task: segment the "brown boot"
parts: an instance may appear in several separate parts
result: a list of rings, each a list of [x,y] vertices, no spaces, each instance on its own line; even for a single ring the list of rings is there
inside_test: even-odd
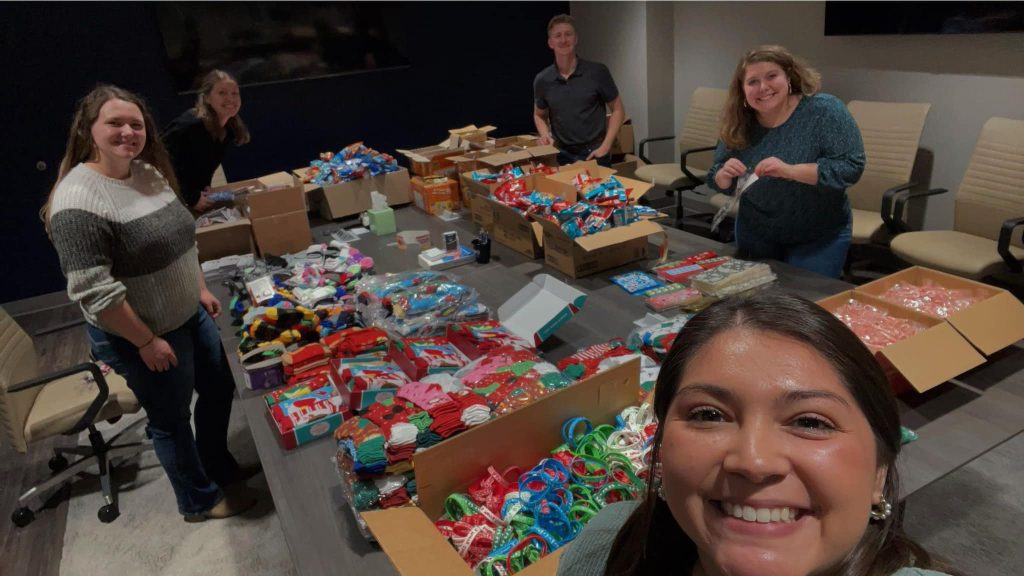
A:
[[[184,515],[185,522],[192,523],[202,522],[209,519],[222,519],[231,517],[242,513],[253,507],[257,502],[257,498],[254,491],[249,490],[237,491],[225,491],[225,496],[208,511],[197,513]]]

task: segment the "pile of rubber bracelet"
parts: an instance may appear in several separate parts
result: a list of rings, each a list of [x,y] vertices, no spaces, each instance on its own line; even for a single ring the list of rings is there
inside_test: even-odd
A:
[[[552,451],[552,455],[525,473],[514,467],[499,473],[493,467],[464,493],[451,494],[445,503],[445,515],[434,524],[479,576],[505,576],[516,573],[574,539],[585,524],[608,503],[644,498],[652,441],[656,426],[652,407],[648,404],[626,408],[616,419],[616,425],[593,426],[587,418],[573,418],[564,423],[562,433],[565,443]]]
[[[944,318],[950,315],[963,310],[983,299],[984,295],[975,295],[968,289],[953,289],[944,287],[926,278],[920,286],[907,282],[897,282],[882,294],[882,298],[908,308],[915,309],[930,315]]]
[[[872,350],[879,350],[916,334],[927,328],[923,325],[907,319],[891,316],[885,311],[873,306],[852,299],[834,311],[834,315],[842,321]]]

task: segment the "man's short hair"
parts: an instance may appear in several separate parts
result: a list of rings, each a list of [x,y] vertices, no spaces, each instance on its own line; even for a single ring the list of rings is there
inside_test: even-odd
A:
[[[567,24],[571,26],[575,33],[575,26],[574,19],[570,15],[566,14],[560,14],[551,18],[546,29],[549,37],[554,27],[560,24]]]

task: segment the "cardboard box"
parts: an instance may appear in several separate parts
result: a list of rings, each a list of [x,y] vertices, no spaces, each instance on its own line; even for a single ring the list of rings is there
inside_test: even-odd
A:
[[[332,434],[351,413],[331,383],[321,388],[307,390],[300,386],[282,390],[280,398],[272,393],[264,396],[267,407],[266,418],[271,421],[284,448],[291,449]],[[276,410],[280,410],[293,421],[303,421],[287,429],[270,414]],[[294,395],[288,392],[295,390]]]
[[[615,227],[599,233],[572,239],[566,235],[558,224],[544,219],[537,219],[544,230],[545,264],[573,278],[580,278],[632,262],[646,259],[648,250],[648,237],[652,235],[660,235],[662,239],[659,250],[659,260],[664,260],[667,250],[668,236],[659,224],[646,220],[642,220],[626,226]]]
[[[493,140],[495,147],[505,146],[509,146],[527,148],[539,145],[539,136],[533,135],[518,135],[514,136],[496,138]]]
[[[489,232],[493,232],[494,218],[494,214],[493,203],[489,201],[486,196],[478,194],[468,187],[463,186],[463,190],[465,194],[474,224]]]
[[[1010,292],[993,286],[919,266],[914,266],[863,285],[854,290],[879,297],[896,283],[905,282],[921,286],[927,281],[952,289],[966,289],[984,299],[965,309],[944,319],[985,355],[989,356],[1024,338],[1024,305]]]
[[[352,181],[324,186],[313,190],[314,202],[319,204],[320,214],[326,219],[332,220],[359,214],[371,208],[370,191],[377,191],[385,195],[389,206],[408,204],[411,200],[411,188],[408,170],[400,166],[397,171]],[[293,171],[295,180],[300,183],[308,168],[301,168]]]
[[[639,386],[639,360],[633,360],[543,398],[533,404],[472,429],[416,454],[415,461],[419,507],[397,508],[364,512],[361,516],[401,576],[470,576],[474,573],[433,525],[433,521],[442,517],[445,499],[453,492],[464,492],[491,466],[500,471],[514,465],[526,471],[550,455],[550,451],[562,443],[561,429],[565,421],[576,416],[586,417],[595,424],[612,423],[621,410],[636,403]],[[560,550],[517,573],[526,576],[554,575],[557,570]]]
[[[255,252],[252,238],[251,221],[245,217],[233,221],[210,225],[196,230],[196,238],[200,263],[232,255],[249,254]]]
[[[463,150],[456,148],[452,149],[444,146],[430,146],[409,150],[398,150],[398,152],[405,156],[409,163],[409,170],[413,175],[426,176],[445,174],[453,168],[454,164],[452,157],[463,155]]]
[[[924,392],[984,363],[984,358],[947,322],[915,311],[903,308],[868,294],[852,290],[848,290],[816,302],[831,313],[852,299],[885,311],[891,316],[908,320],[927,326],[922,332],[877,351],[875,355],[889,377],[894,393],[900,394],[911,388],[919,392]]]
[[[301,208],[292,212],[260,218],[251,219],[253,236],[261,256],[273,255],[277,256],[304,251],[311,245],[311,233],[308,215],[305,209]]]
[[[483,168],[495,173],[508,166],[529,166],[533,157],[531,153],[525,149],[511,148],[505,151],[491,154],[480,158],[479,161]]]
[[[587,297],[585,293],[570,286],[547,274],[539,274],[497,309],[498,318],[509,331],[523,339],[538,346],[575,315],[584,306]]]
[[[613,142],[609,153],[614,156],[625,154],[633,154],[635,151],[635,143],[633,126],[631,120],[627,119],[621,127],[616,139]]]
[[[346,382],[342,376],[345,364],[364,362],[389,362],[375,355],[355,358],[334,358],[330,360],[330,377],[345,405],[355,412],[360,412],[370,407],[373,403],[393,398],[398,388],[383,388],[371,390],[364,389],[354,386],[352,382]]]
[[[306,210],[304,190],[296,184],[288,187],[269,189],[265,187],[261,190],[251,192],[241,198],[240,203],[244,213],[252,220],[282,214]]]
[[[526,152],[530,154],[532,164],[541,164],[558,168],[558,157],[559,151],[556,147],[549,145],[542,145],[540,146],[534,146],[526,148]]]
[[[462,148],[467,145],[483,143],[487,141],[489,133],[497,129],[495,126],[489,125],[478,127],[472,124],[461,128],[454,129],[450,129],[447,144],[450,148]]]
[[[529,258],[539,258],[543,256],[543,229],[538,224],[516,210],[501,203],[489,196],[485,199],[478,195],[479,203],[489,204],[492,224],[490,230],[495,241]],[[531,174],[521,179],[530,191],[537,191],[563,197],[570,191],[572,197],[565,200],[572,202],[575,198],[575,189],[568,190],[565,186],[547,179],[543,174]],[[487,185],[487,189],[493,191],[498,185]],[[480,209],[481,214],[485,213],[487,209]]]
[[[411,180],[411,188],[415,205],[420,209],[429,214],[440,214],[446,211],[453,212],[459,212],[461,201],[458,182],[446,176],[430,176],[426,177],[414,176]]]

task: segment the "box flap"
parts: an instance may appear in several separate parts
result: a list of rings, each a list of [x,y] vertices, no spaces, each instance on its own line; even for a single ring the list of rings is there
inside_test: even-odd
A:
[[[524,162],[529,160],[531,156],[528,151],[522,150],[510,151],[491,155],[480,158],[478,162],[497,168],[516,162]]]
[[[362,517],[391,562],[402,576],[427,576],[472,575],[471,569],[442,535],[437,530],[423,511],[415,507],[402,507],[382,510],[361,512]]]
[[[654,184],[620,176],[614,176],[629,192],[628,194],[630,202],[636,202],[654,187]]]
[[[250,192],[254,189],[262,189],[264,185],[258,179],[248,179],[235,182],[226,183],[226,184],[210,188],[212,192],[228,191],[239,192]]]
[[[947,320],[951,324],[984,354],[989,356],[1008,346],[1024,338],[1024,305],[1011,293],[1004,291],[951,316]]]
[[[526,470],[550,455],[550,451],[562,443],[561,429],[567,419],[579,416],[586,417],[596,424],[612,423],[621,410],[636,403],[639,386],[639,360],[635,359],[561,390],[554,392],[532,404],[472,429],[414,455],[420,507],[428,518],[439,518],[443,513],[445,499],[452,493],[465,491],[490,465],[499,471],[514,465]]]
[[[292,175],[287,172],[278,172],[271,174],[257,178],[258,181],[268,188],[285,187],[291,187],[295,185]]]
[[[233,228],[250,227],[252,222],[247,218],[240,218],[226,222],[213,224],[196,229],[196,235],[211,234],[219,231]]]
[[[905,340],[893,344],[879,351],[903,375],[918,392],[924,392],[984,363],[985,359],[948,324],[943,322]]]
[[[533,157],[538,157],[556,155],[560,152],[558,148],[550,145],[544,145],[540,146],[535,146],[529,147],[525,150]]]
[[[589,161],[579,161],[575,163],[560,167],[558,173],[547,176],[550,178],[566,182],[572,182],[573,177],[584,170],[587,170],[591,176],[605,178],[615,174],[615,170],[601,166],[596,161],[593,160]]]
[[[642,220],[626,226],[619,226],[594,234],[582,236],[575,240],[576,244],[588,252],[637,238],[665,232],[660,224],[647,220]]]
[[[498,318],[507,329],[521,338],[538,346],[577,313],[583,306],[586,300],[586,294],[570,286],[547,274],[539,274],[497,309]]]

